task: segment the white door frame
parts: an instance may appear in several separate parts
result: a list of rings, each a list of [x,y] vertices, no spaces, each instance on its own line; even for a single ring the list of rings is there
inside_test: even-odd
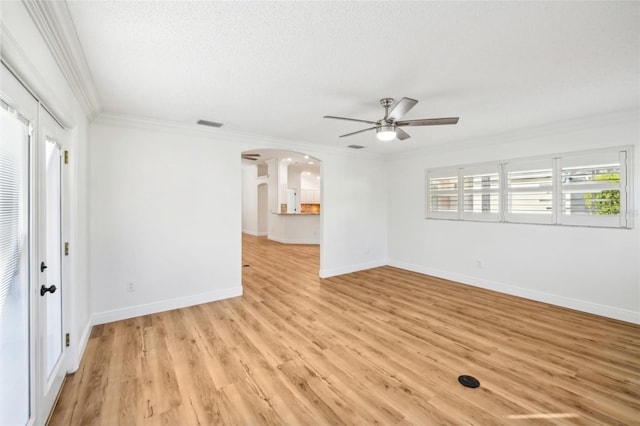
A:
[[[49,295],[41,296],[40,291],[41,286],[51,286],[46,271],[38,271],[35,297],[39,300],[36,304],[38,317],[37,371],[36,376],[38,381],[36,401],[38,401],[37,422],[46,422],[60,391],[67,371],[67,350],[63,336],[68,328],[67,323],[68,319],[69,303],[67,280],[68,276],[63,245],[66,240],[65,218],[68,214],[68,209],[65,185],[65,170],[62,157],[69,138],[68,132],[40,105],[39,114],[39,128],[36,151],[38,182],[38,191],[35,195],[37,208],[36,215],[38,219],[38,257],[34,259],[39,266],[41,261],[47,262],[47,254],[46,193],[47,187],[46,150],[47,140],[53,140],[60,150],[60,174],[59,178],[60,190],[60,269],[61,281],[58,287],[62,297],[61,318],[61,354],[49,377],[47,373],[47,335],[46,300]]]
[[[62,355],[55,366],[51,381],[46,378],[46,348],[42,335],[45,331],[43,326],[45,318],[41,314],[42,298],[40,294],[40,286],[45,283],[46,275],[40,272],[40,262],[44,260],[43,246],[45,226],[44,208],[45,184],[45,147],[47,136],[59,143],[63,152],[70,143],[71,135],[47,112],[38,99],[6,65],[3,60],[0,66],[0,97],[12,108],[29,121],[31,130],[29,144],[29,268],[29,366],[29,406],[30,416],[26,425],[41,425],[46,422],[69,367],[68,362],[65,358],[67,354],[65,342],[62,342]],[[69,241],[68,237],[71,226],[69,220],[71,209],[68,190],[69,180],[64,165],[61,165],[61,178],[60,182],[62,241]],[[70,330],[70,291],[62,291],[62,329],[64,334]],[[61,263],[62,284],[69,290],[73,288],[70,279],[70,263],[67,257],[62,254]]]

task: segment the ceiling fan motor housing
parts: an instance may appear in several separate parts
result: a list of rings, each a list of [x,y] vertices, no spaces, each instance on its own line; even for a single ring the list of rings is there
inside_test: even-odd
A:
[[[383,98],[380,100],[380,104],[385,108],[389,108],[394,103],[394,99],[392,98]]]

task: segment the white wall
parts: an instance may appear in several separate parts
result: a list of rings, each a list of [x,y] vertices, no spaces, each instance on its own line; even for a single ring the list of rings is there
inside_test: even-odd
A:
[[[268,184],[264,183],[258,185],[258,196],[257,211],[258,217],[257,236],[266,236],[268,232],[268,219],[269,215],[268,208]]]
[[[640,238],[638,208],[640,204],[639,150],[635,149],[635,165],[634,192],[635,204],[633,229],[615,229],[434,220],[424,219],[424,170],[429,168],[600,148],[609,146],[638,145],[639,137],[637,111],[623,113],[569,123],[565,129],[558,128],[541,131],[527,131],[505,137],[508,141],[487,144],[480,139],[476,149],[472,142],[463,147],[443,147],[394,159],[390,164],[389,205],[389,263],[394,266],[585,311],[633,322],[640,322]],[[477,260],[482,260],[483,268],[477,267]]]
[[[320,148],[251,136],[235,135],[214,130],[199,130],[189,126],[128,117],[104,115],[91,125],[91,274],[93,322],[98,323],[235,296],[241,294],[242,170],[240,156],[242,151],[271,148],[305,152],[323,161],[324,207],[320,226],[323,234],[320,276],[328,276],[386,264],[387,220],[384,163],[375,156],[339,149]],[[270,208],[277,203],[277,191],[269,191]],[[277,175],[270,172],[269,183],[277,186]],[[137,289],[129,293],[126,288],[131,280]]]
[[[88,164],[89,154],[87,114],[82,108],[75,95],[22,2],[2,2],[0,17],[2,24],[2,57],[37,96],[63,123],[70,133],[70,143],[64,148],[70,152],[70,163],[64,168],[69,180],[65,200],[69,213],[67,235],[71,249],[68,260],[67,281],[63,284],[68,303],[68,315],[65,319],[65,332],[70,333],[70,347],[66,350],[69,361],[68,370],[73,371],[78,367],[90,330],[89,245],[89,210],[88,195],[89,187]]]
[[[306,174],[308,173],[302,173],[300,179],[300,189],[313,190],[320,190],[320,183],[319,174],[312,173]]]
[[[99,323],[241,295],[241,177],[240,152],[235,144],[200,136],[176,133],[151,126],[136,128],[120,123],[106,123],[99,120],[91,126],[91,263],[92,307],[95,323]],[[135,292],[127,291],[127,282],[134,282]]]
[[[327,277],[387,264],[387,203],[388,191],[386,165],[382,159],[369,158],[356,152],[351,155],[337,153],[323,157],[314,155],[322,160],[321,201],[322,210],[321,217],[322,236],[321,247],[322,258],[320,276]]]
[[[249,165],[243,165],[242,170],[242,232],[252,235],[258,235],[258,192],[256,180],[257,178],[257,168],[255,164],[251,164]]]

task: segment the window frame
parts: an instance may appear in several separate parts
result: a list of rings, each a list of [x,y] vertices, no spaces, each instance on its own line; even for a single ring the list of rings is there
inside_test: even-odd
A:
[[[503,163],[504,192],[503,219],[504,222],[519,223],[553,224],[555,220],[554,216],[557,199],[554,189],[554,162],[553,158],[540,158],[534,159],[513,160]],[[551,206],[548,211],[546,210],[539,213],[527,212],[521,212],[512,211],[510,207],[511,194],[528,194],[547,193],[551,192]],[[542,172],[548,170],[551,176],[551,180],[548,185],[535,187],[514,187],[513,191],[509,185],[511,181],[510,173],[529,173]]]
[[[441,219],[458,219],[460,212],[460,185],[459,170],[456,166],[449,168],[444,168],[429,170],[425,171],[426,194],[425,205],[425,213],[428,218]],[[456,178],[458,182],[455,189],[449,190],[438,190],[437,192],[445,196],[449,195],[456,197],[456,211],[431,210],[431,204],[433,195],[433,191],[431,183],[431,179],[445,179],[447,178]]]
[[[559,160],[559,176],[560,182],[558,183],[560,196],[559,203],[563,202],[565,194],[573,192],[569,190],[584,189],[600,191],[605,190],[618,190],[620,199],[620,215],[611,216],[576,215],[565,214],[562,205],[559,205],[558,212],[558,223],[565,225],[592,226],[605,227],[616,227],[625,228],[627,224],[628,213],[627,204],[628,194],[625,186],[628,186],[628,178],[627,176],[629,151],[625,150],[609,151],[601,154],[605,155],[610,154],[619,165],[619,183],[616,185],[611,183],[589,184],[563,184],[562,179],[562,173],[571,166],[576,167],[575,164],[581,164],[577,159],[582,158],[582,164],[593,158],[596,154],[583,153],[576,155],[567,155]]]
[[[502,219],[502,206],[504,196],[502,191],[503,181],[503,176],[502,165],[498,163],[484,163],[486,164],[471,165],[460,168],[460,180],[459,185],[461,190],[461,194],[459,198],[462,202],[459,206],[461,220],[486,221],[497,222]],[[498,212],[484,211],[478,212],[465,210],[465,195],[487,195],[491,196],[491,194],[498,194],[497,206]],[[495,188],[467,189],[465,186],[465,179],[469,176],[485,176],[497,174],[498,186]]]
[[[605,228],[632,229],[633,195],[633,146],[619,146],[592,150],[576,151],[559,154],[511,159],[499,161],[425,169],[425,219],[438,219],[510,223],[592,227]],[[509,173],[518,171],[525,172],[530,168],[534,170],[542,165],[546,166],[542,170],[551,170],[551,183],[541,189],[551,191],[551,207],[550,214],[520,213],[510,211],[509,195],[519,191],[509,189]],[[566,214],[563,209],[563,201],[568,192],[581,189],[581,185],[592,190],[620,190],[620,215]],[[620,179],[618,184],[609,182],[570,185],[562,182],[563,171],[579,167],[581,159],[590,159],[596,167],[605,166],[609,164],[603,160],[602,166],[598,163],[600,157],[610,159],[616,157],[619,163]],[[441,192],[457,193],[457,207],[455,211],[439,211],[430,209],[433,193],[431,179],[457,176],[457,184],[455,190]],[[493,194],[498,193],[498,212],[465,212],[465,195],[474,194]],[[482,174],[485,170],[488,175],[494,173],[497,169],[499,188],[464,190],[465,176]],[[536,192],[536,188],[526,189],[520,186],[519,193]]]

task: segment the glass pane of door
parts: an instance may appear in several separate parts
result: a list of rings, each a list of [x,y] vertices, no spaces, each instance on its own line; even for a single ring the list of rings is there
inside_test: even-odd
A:
[[[62,311],[61,252],[62,248],[61,233],[61,153],[60,146],[53,140],[47,138],[45,158],[46,166],[46,237],[47,283],[47,287],[52,290],[55,285],[55,291],[48,293],[45,298],[46,308],[46,378],[50,377],[62,353]]]
[[[8,105],[0,100],[0,182],[0,425],[25,425],[30,417],[30,372],[29,251],[30,232],[29,219],[29,155],[30,139],[28,122],[11,110]]]

